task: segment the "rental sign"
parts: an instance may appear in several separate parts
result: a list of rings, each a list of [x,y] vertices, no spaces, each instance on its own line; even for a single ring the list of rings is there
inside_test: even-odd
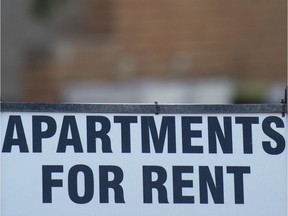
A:
[[[281,113],[283,105],[132,105],[44,104],[24,104],[2,103],[1,118],[1,204],[2,216],[18,215],[41,216],[60,215],[85,215],[89,216],[102,215],[108,216],[117,215],[170,215],[198,215],[269,216],[273,215],[282,216],[287,215],[287,155],[286,148],[287,136],[286,117]]]

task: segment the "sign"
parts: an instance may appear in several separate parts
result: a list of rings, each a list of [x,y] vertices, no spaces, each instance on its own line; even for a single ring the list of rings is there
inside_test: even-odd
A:
[[[251,215],[272,216],[270,215],[287,216],[287,158],[286,146],[287,138],[286,117],[281,116],[282,106],[278,105],[132,105],[88,105],[2,104],[1,121],[1,194],[2,216],[17,215],[39,216],[64,215],[74,216],[79,215],[91,216],[100,215],[110,216],[115,215],[138,215],[142,216],[159,215],[231,215],[236,216]]]

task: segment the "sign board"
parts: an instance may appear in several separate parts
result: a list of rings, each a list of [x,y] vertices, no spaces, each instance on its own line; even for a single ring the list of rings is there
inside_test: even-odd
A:
[[[103,215],[107,216],[118,215],[137,215],[141,216],[160,215],[198,215],[269,216],[273,215],[282,216],[287,215],[287,135],[286,118],[282,114],[282,105],[119,105],[25,104],[2,103],[1,120],[1,194],[2,216],[21,215],[37,216],[64,215],[74,216],[83,215],[88,216]]]

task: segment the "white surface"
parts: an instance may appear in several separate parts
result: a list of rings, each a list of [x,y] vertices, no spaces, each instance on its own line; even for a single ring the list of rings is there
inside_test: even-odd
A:
[[[223,122],[223,117],[228,116],[232,117],[233,154],[223,154],[218,146],[219,153],[211,155],[208,150],[207,117],[216,115],[201,115],[204,123],[192,125],[192,130],[202,130],[202,138],[192,138],[193,145],[200,145],[204,147],[204,154],[182,154],[181,115],[176,115],[176,138],[177,152],[169,155],[165,146],[163,153],[155,154],[152,148],[152,153],[141,153],[141,118],[138,114],[138,123],[131,124],[131,153],[121,153],[121,135],[120,124],[115,124],[113,120],[114,114],[102,114],[110,119],[111,127],[109,134],[113,153],[101,153],[101,146],[97,146],[97,153],[87,153],[86,146],[86,114],[40,113],[2,113],[1,120],[2,125],[1,132],[2,136],[1,145],[2,147],[9,115],[21,115],[23,125],[30,153],[19,153],[18,147],[13,147],[11,153],[1,153],[2,187],[2,216],[40,216],[63,215],[76,216],[81,215],[90,216],[103,215],[107,216],[126,215],[137,215],[141,216],[160,215],[177,216],[181,215],[216,216],[228,215],[239,216],[253,216],[257,215],[266,216],[286,216],[287,200],[286,150],[281,154],[273,156],[265,153],[262,147],[262,141],[272,141],[262,130],[262,121],[270,114],[258,114],[218,115],[219,122]],[[68,195],[67,177],[69,169],[76,164],[85,164],[93,170],[95,191],[93,199],[88,204],[77,204],[71,201]],[[121,167],[124,173],[124,179],[121,184],[124,190],[125,204],[115,204],[113,193],[109,194],[109,204],[99,203],[99,178],[98,173],[99,165],[115,165]],[[199,204],[199,179],[198,166],[209,166],[213,176],[215,166],[223,166],[224,190],[224,204],[214,204],[210,196],[208,204]],[[169,204],[158,204],[157,193],[153,192],[153,204],[143,204],[143,191],[142,169],[143,165],[157,165],[165,168],[168,176],[165,185],[167,187]],[[57,145],[64,115],[75,115],[84,153],[74,153],[72,147],[67,147],[66,153],[56,153]],[[32,153],[32,115],[47,115],[53,117],[57,123],[57,132],[52,138],[43,139],[42,153]],[[183,194],[195,196],[195,204],[173,204],[172,167],[176,165],[194,166],[194,173],[183,174],[183,179],[193,180],[193,188],[183,188]],[[64,165],[64,173],[55,173],[52,177],[56,179],[63,179],[63,187],[52,188],[52,203],[42,203],[42,165]],[[242,124],[235,124],[235,116],[259,116],[259,124],[252,125],[253,135],[253,154],[243,154]],[[250,174],[244,174],[244,204],[234,204],[234,188],[233,175],[226,173],[226,166],[248,166],[252,169]],[[158,128],[161,123],[162,115],[153,115]],[[275,128],[276,131],[286,137],[285,128]],[[13,138],[17,138],[16,131]],[[92,115],[102,115],[100,114],[88,114]]]

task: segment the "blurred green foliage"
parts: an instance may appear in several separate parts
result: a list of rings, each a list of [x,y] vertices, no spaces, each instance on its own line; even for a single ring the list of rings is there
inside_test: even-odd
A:
[[[236,95],[234,99],[233,103],[238,104],[244,104],[259,103],[263,103],[264,101],[264,97],[265,97],[264,93],[267,92],[267,84],[259,82],[244,82],[239,84],[238,83],[236,90]]]
[[[46,19],[50,17],[53,13],[54,10],[60,6],[64,4],[63,3],[67,1],[68,0],[33,0],[32,5],[32,12],[33,16],[34,16],[38,19]]]

